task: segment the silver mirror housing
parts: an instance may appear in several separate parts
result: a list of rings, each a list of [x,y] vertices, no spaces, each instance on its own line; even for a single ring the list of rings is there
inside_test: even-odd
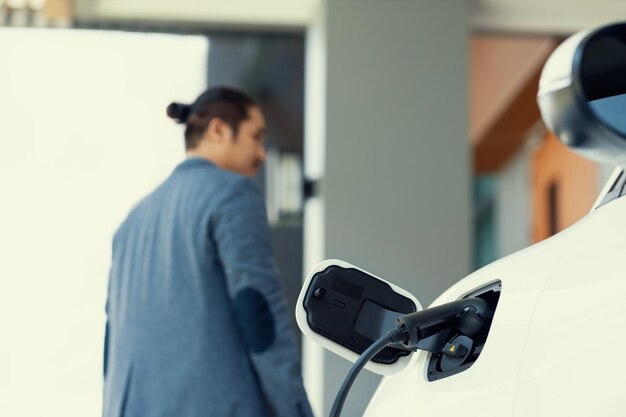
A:
[[[582,31],[569,38],[555,50],[546,63],[542,72],[537,99],[543,120],[549,129],[566,145],[576,152],[592,160],[626,166],[626,23],[618,23]]]

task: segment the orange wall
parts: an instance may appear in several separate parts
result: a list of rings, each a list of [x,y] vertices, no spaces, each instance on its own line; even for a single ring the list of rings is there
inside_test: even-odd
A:
[[[569,226],[588,213],[596,197],[596,189],[597,169],[594,163],[577,155],[563,145],[552,134],[547,134],[533,157],[531,164],[532,175],[533,225],[533,241],[537,242],[551,236],[550,201],[550,184],[556,184],[556,230],[560,231]]]
[[[472,36],[470,46],[469,136],[474,152],[473,159],[474,171],[481,173],[496,173],[521,149],[528,132],[540,118],[536,97],[540,74],[546,60],[558,43],[552,38],[491,35],[480,34]]]
[[[536,73],[541,71],[546,59],[554,49],[557,43],[551,38],[476,34],[471,36],[469,74],[470,78],[469,95],[469,117],[470,139],[472,145],[477,145],[488,132],[509,105],[527,86],[528,81],[534,77]]]

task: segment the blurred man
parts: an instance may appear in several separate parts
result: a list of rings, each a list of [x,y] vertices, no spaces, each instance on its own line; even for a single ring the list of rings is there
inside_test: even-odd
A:
[[[167,108],[168,116],[186,125],[185,136],[187,159],[176,168],[169,178],[134,208],[115,234],[107,303],[107,334],[105,345],[104,417],[262,417],[267,416],[292,417],[312,415],[302,383],[299,356],[286,305],[273,265],[263,197],[251,179],[265,159],[264,142],[265,122],[260,108],[242,92],[219,87],[201,94],[192,105],[173,103]]]

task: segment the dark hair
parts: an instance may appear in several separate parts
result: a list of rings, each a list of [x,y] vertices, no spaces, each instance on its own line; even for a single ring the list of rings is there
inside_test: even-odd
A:
[[[208,90],[201,94],[192,104],[172,103],[167,107],[167,115],[178,123],[186,123],[185,136],[185,144],[187,150],[195,148],[206,131],[211,120],[217,117],[221,119],[231,127],[236,136],[240,125],[240,124],[249,117],[248,109],[258,105],[251,97],[240,91],[225,87],[216,87]]]

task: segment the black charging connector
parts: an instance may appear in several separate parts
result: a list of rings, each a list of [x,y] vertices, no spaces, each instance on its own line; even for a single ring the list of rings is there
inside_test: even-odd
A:
[[[488,311],[488,304],[484,299],[473,297],[458,300],[417,312],[404,315],[397,319],[397,327],[391,330],[372,344],[361,354],[348,373],[336,397],[329,417],[339,417],[344,403],[351,386],[362,369],[376,354],[389,345],[400,345],[409,350],[423,350],[434,351],[429,348],[419,344],[420,341],[436,335],[442,332],[454,329],[467,340],[458,340],[447,349],[446,355],[450,356],[450,361],[454,363],[464,361],[472,347],[472,338],[481,337],[488,331],[491,317],[487,317]],[[426,346],[435,346],[431,344]]]
[[[402,316],[397,319],[397,326],[402,330],[406,337],[403,347],[410,350],[432,350],[419,345],[420,341],[437,334],[444,330],[455,329],[465,336],[472,338],[487,330],[486,314],[488,307],[486,300],[478,298],[468,298],[451,302],[424,310]]]

